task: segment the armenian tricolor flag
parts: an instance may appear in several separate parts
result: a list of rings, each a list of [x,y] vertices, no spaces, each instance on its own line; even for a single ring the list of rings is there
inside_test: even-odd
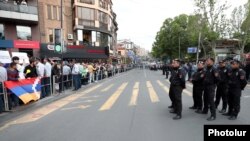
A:
[[[24,103],[25,104],[29,103],[31,101],[38,101],[36,100],[40,99],[41,83],[39,78],[32,78],[30,79],[25,79],[18,81],[6,81],[5,83],[5,87],[8,89],[22,100]]]

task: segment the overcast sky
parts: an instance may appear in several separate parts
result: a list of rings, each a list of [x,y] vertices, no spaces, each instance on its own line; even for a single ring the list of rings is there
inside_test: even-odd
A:
[[[195,6],[194,5],[193,0],[113,0],[113,7],[114,11],[117,15],[117,20],[119,28],[118,35],[118,39],[130,39],[134,42],[142,47],[146,48],[147,50],[151,50],[156,34],[159,30],[162,25],[163,21],[167,18],[171,17],[172,18],[179,15],[184,13],[187,14],[192,14],[194,10]],[[228,0],[228,2],[231,6],[231,10],[226,13],[231,13],[230,11],[235,7],[246,3],[248,0]],[[225,0],[220,0],[223,1]]]

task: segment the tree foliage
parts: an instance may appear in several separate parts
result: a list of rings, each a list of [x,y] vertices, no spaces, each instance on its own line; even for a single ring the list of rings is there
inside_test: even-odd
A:
[[[152,55],[157,58],[178,58],[179,54],[179,40],[180,38],[181,54],[182,59],[186,58],[193,59],[196,57],[196,54],[187,54],[187,47],[197,47],[198,45],[199,34],[201,34],[201,38],[200,43],[201,51],[200,57],[207,57],[208,55],[212,56],[215,55],[214,50],[216,46],[216,41],[219,39],[232,38],[236,38],[240,40],[240,45],[242,52],[250,49],[250,1],[246,4],[244,6],[236,7],[233,11],[230,19],[227,19],[225,12],[230,7],[226,1],[216,0],[194,0],[196,8],[194,14],[188,15],[182,14],[176,17],[172,18],[167,18],[160,29],[155,38],[155,42],[153,44]]]

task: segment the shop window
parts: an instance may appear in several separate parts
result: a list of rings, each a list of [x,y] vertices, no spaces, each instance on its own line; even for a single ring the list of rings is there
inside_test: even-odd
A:
[[[33,49],[19,49],[19,52],[22,52],[27,53],[27,54],[29,58],[32,57],[33,57]]]
[[[91,39],[92,35],[91,37],[91,31],[83,31],[83,43],[89,45],[93,44],[92,43]]]
[[[32,40],[31,31],[31,27],[27,26],[16,26],[17,36],[18,39],[21,40]]]
[[[0,40],[4,40],[5,39],[4,30],[4,25],[2,24],[0,24]]]

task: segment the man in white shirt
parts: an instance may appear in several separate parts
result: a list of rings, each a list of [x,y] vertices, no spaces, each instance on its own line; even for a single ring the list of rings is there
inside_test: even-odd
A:
[[[3,63],[1,61],[0,64],[0,114],[3,112],[4,108],[4,100],[3,91],[4,93],[3,89],[3,85],[2,85],[5,80],[6,82],[7,78],[7,70],[3,67]]]
[[[75,91],[79,89],[80,88],[79,79],[80,69],[79,71],[79,66],[77,65],[75,60],[74,59],[72,63],[73,63],[72,73],[73,81],[74,88],[73,91]]]
[[[36,58],[35,65],[36,63],[37,74],[38,76],[41,80],[41,86],[42,84],[41,91],[41,98],[42,98],[46,97],[45,86],[44,88],[45,82],[45,78],[44,80],[45,72],[45,65],[41,63],[41,62],[40,58]]]
[[[52,80],[51,78],[52,66],[49,62],[50,61],[46,58],[44,58],[45,73],[44,81],[45,83],[45,91],[47,96],[50,95],[51,95],[50,85],[52,84],[51,81],[52,83],[51,79]]]

